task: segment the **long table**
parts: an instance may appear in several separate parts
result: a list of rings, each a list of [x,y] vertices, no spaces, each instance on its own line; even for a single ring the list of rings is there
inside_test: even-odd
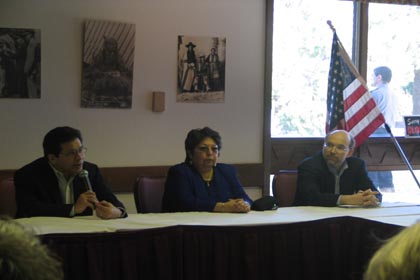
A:
[[[205,212],[154,214],[134,214],[125,219],[106,221],[91,217],[69,218],[40,217],[17,219],[20,223],[32,228],[51,249],[63,260],[66,279],[177,279],[181,280],[218,279],[361,279],[365,266],[372,255],[384,240],[398,233],[401,229],[414,223],[420,218],[420,206],[401,206],[363,209],[353,209],[317,207],[297,207],[281,208],[275,211],[251,212],[247,214],[209,213]]]

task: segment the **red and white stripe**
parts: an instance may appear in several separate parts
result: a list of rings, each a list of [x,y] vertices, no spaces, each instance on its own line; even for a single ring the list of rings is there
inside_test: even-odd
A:
[[[363,143],[369,136],[385,122],[384,118],[367,88],[363,82],[358,77],[343,90],[343,94],[345,117],[346,129],[354,138],[356,142],[356,147]]]

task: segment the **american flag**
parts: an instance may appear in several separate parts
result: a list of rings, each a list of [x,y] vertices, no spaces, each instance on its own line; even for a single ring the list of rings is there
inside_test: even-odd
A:
[[[328,81],[326,133],[338,129],[342,129],[348,131],[354,138],[356,142],[356,147],[360,145],[378,128],[385,123],[384,117],[378,108],[367,87],[365,82],[351,61],[340,41],[335,31],[334,32]]]

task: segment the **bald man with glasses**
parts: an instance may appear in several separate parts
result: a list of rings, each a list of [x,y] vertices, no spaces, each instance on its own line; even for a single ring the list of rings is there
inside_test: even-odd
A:
[[[298,167],[298,173],[297,190],[294,204],[297,206],[309,205],[314,206],[329,206],[350,205],[364,207],[379,207],[382,196],[374,186],[368,175],[366,166],[363,160],[352,156],[355,146],[355,142],[353,138],[347,131],[341,130],[336,130],[329,133],[325,138],[322,151],[311,157],[305,159]]]

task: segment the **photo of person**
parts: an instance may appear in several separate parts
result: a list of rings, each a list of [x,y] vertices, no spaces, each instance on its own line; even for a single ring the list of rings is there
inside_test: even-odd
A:
[[[135,30],[135,24],[120,23],[90,20],[85,23],[85,29],[83,55],[83,70],[81,106],[88,108],[131,108],[132,102],[132,89],[134,54]]]
[[[225,64],[226,38],[218,37],[204,37],[178,36],[178,79],[177,102],[184,102],[211,103],[219,103],[224,102],[225,86]]]
[[[41,82],[41,43],[40,41],[41,31],[37,29],[26,29],[0,28],[0,98],[40,98],[41,94],[40,90]]]

